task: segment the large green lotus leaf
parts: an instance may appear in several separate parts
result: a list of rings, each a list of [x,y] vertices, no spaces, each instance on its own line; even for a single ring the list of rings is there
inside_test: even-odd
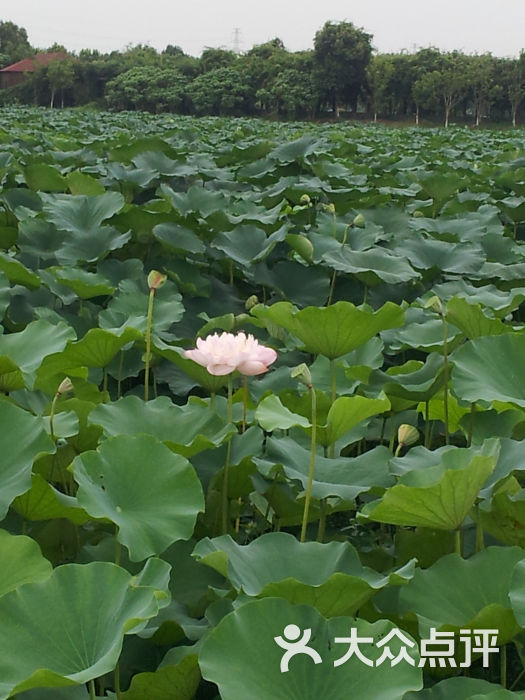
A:
[[[22,263],[11,256],[5,253],[0,252],[0,271],[2,271],[7,279],[13,284],[19,284],[29,288],[30,289],[35,289],[41,286],[41,280],[39,276],[27,268]]]
[[[312,485],[312,498],[318,499],[334,497],[347,503],[352,502],[360,494],[368,491],[373,487],[386,488],[394,484],[394,478],[389,472],[389,461],[392,455],[386,447],[379,446],[355,458],[340,458],[330,459],[316,455],[314,478]],[[310,451],[299,445],[290,438],[267,438],[264,458],[254,458],[260,472],[271,479],[280,464],[288,479],[299,481],[305,490],[308,478]]]
[[[5,189],[0,196],[7,206],[19,219],[26,218],[23,214],[26,209],[32,212],[38,212],[42,210],[42,200],[38,193],[28,189],[20,187],[9,189]]]
[[[0,355],[0,391],[8,393],[25,388],[25,383],[23,373],[16,363],[15,363],[8,357],[4,355]]]
[[[196,653],[184,656],[178,663],[164,664],[154,672],[137,673],[133,677],[129,689],[121,694],[122,700],[145,700],[149,698],[157,700],[190,700],[194,698],[201,679],[201,674],[198,662],[198,657]]]
[[[112,295],[116,288],[102,274],[89,272],[80,268],[58,268],[53,271],[56,279],[62,284],[70,288],[82,299],[89,299],[93,297]]]
[[[475,338],[486,336],[493,336],[505,333],[512,332],[512,326],[505,324],[500,320],[496,318],[490,318],[484,313],[480,304],[471,304],[466,299],[459,297],[453,297],[447,302],[446,309],[446,318],[456,327],[460,329],[469,340]]]
[[[147,402],[136,396],[128,396],[109,404],[100,404],[89,414],[89,421],[101,426],[107,436],[146,434],[154,436],[185,457],[189,457],[203,450],[214,448],[221,444],[231,431],[218,414],[211,411],[207,403],[195,397],[191,397],[188,403],[183,406],[176,405],[168,397],[162,396]]]
[[[452,390],[458,399],[472,403],[479,400],[507,402],[525,408],[525,371],[523,361],[525,354],[525,335],[507,333],[502,335],[477,338],[466,343],[453,353],[454,366],[451,377]]]
[[[0,548],[2,563],[2,571],[0,577],[0,597],[26,583],[37,581],[47,578],[51,574],[53,569],[51,563],[43,556],[37,543],[31,538],[24,536],[13,535],[4,530],[0,530]]]
[[[156,238],[169,248],[178,251],[183,251],[191,253],[204,253],[206,249],[205,245],[201,240],[191,229],[171,222],[157,224],[153,227],[152,232],[155,238]]]
[[[92,196],[104,194],[105,190],[100,181],[88,174],[77,170],[70,172],[66,175],[67,184],[70,190],[72,195],[83,195]]]
[[[294,413],[284,406],[278,396],[272,394],[261,401],[257,407],[255,414],[255,418],[265,431],[271,432],[277,430],[287,430],[291,427],[295,426],[310,427],[311,425],[309,420],[301,415]]]
[[[403,700],[520,700],[525,698],[525,693],[516,693],[503,689],[502,686],[477,678],[457,677],[444,679],[432,687],[415,692],[411,691],[404,696]]]
[[[31,471],[34,460],[42,453],[53,453],[56,448],[54,443],[48,435],[45,429],[43,420],[16,406],[6,401],[0,401],[0,423],[3,428],[0,434],[0,452],[3,456],[0,465],[0,519],[4,518],[10,505],[14,498],[26,492],[31,486]]]
[[[326,253],[321,257],[327,264],[335,270],[356,275],[362,278],[365,283],[372,285],[382,282],[390,284],[399,284],[420,278],[420,274],[411,267],[404,257],[392,253],[385,249],[377,248],[360,252],[352,250],[347,246],[341,246],[340,250]]]
[[[185,216],[191,213],[196,213],[205,218],[216,212],[226,210],[229,205],[228,199],[225,192],[215,191],[196,185],[191,186],[187,191],[182,193],[176,192],[166,184],[162,183],[159,190],[171,201],[174,208]]]
[[[34,372],[39,367],[46,356],[61,351],[69,340],[75,338],[75,332],[65,321],[54,325],[44,320],[30,322],[22,332],[0,335],[0,355],[4,355],[16,363],[22,372],[26,381],[32,385]]]
[[[442,321],[429,312],[422,309],[411,307],[406,311],[406,322],[403,328],[387,331],[383,335],[383,339],[390,348],[390,352],[409,349],[416,349],[428,352],[442,351],[443,343],[443,326]],[[455,346],[464,340],[462,332],[451,323],[447,323],[447,340],[449,354]]]
[[[69,564],[56,568],[48,578],[40,582],[28,584],[0,598],[1,639],[0,644],[0,698],[5,699],[16,693],[33,688],[58,687],[83,683],[113,670],[120,656],[124,634],[139,631],[147,620],[155,616],[167,597],[165,586],[159,587],[160,580],[168,575],[170,565],[157,559],[154,568],[149,561],[146,567],[158,570],[155,577],[147,576],[144,581],[112,563],[96,562],[85,565]]]
[[[98,328],[91,328],[81,340],[68,343],[64,350],[46,356],[37,372],[35,387],[51,392],[58,386],[57,377],[70,374],[75,368],[88,367],[97,367],[102,368],[106,367],[120,350],[129,343],[142,338],[141,332],[133,328],[126,328],[118,335],[109,331]]]
[[[14,500],[12,506],[24,519],[32,521],[47,520],[58,518],[65,518],[78,525],[87,522],[90,518],[86,511],[79,507],[77,499],[58,491],[39,474],[31,474],[31,489]]]
[[[469,243],[462,243],[454,244],[450,242],[418,237],[413,234],[409,238],[395,246],[395,252],[408,260],[414,268],[426,270],[434,268],[439,271],[466,275],[472,272],[477,272],[486,259],[485,253],[479,244]]]
[[[228,578],[235,589],[253,597],[282,597],[296,604],[305,603],[315,606],[323,615],[331,617],[342,614],[352,614],[368,600],[375,592],[388,584],[390,580],[389,576],[382,576],[368,567],[363,567],[356,551],[348,542],[332,542],[325,544],[314,542],[301,543],[290,533],[272,532],[263,535],[247,545],[240,546],[228,535],[212,539],[204,538],[195,547],[193,555],[199,561],[210,566]],[[410,577],[413,563],[408,564],[406,570],[395,574]]]
[[[123,195],[117,192],[111,191],[97,196],[75,195],[63,195],[45,196],[44,202],[44,212],[48,220],[55,224],[58,228],[72,233],[85,235],[94,234],[101,226],[103,221],[110,218],[123,208],[125,201]]]
[[[269,154],[269,158],[277,160],[283,163],[295,163],[297,160],[306,158],[306,157],[315,153],[326,153],[328,146],[324,141],[319,139],[317,136],[306,135],[287,143],[275,147]]]
[[[517,590],[513,573],[517,563],[524,560],[524,551],[518,547],[489,547],[466,560],[455,554],[450,554],[440,559],[427,569],[417,569],[412,580],[399,588],[398,611],[399,615],[413,614],[417,616],[421,636],[429,634],[431,627],[440,628],[446,625],[448,629],[473,628],[493,628],[499,630],[498,640],[501,645],[511,640],[520,630],[513,611],[515,604],[508,595]]]
[[[524,493],[516,479],[511,478],[494,494],[491,500],[484,503],[473,514],[474,519],[480,523],[483,530],[505,544],[525,547],[525,508]]]
[[[99,324],[101,328],[115,331],[130,327],[146,332],[147,325],[148,293],[145,276],[143,280],[125,279],[120,282],[118,292],[108,305],[108,307],[99,314]],[[184,312],[184,308],[181,302],[182,297],[178,292],[175,284],[168,280],[160,289],[156,291],[153,307],[152,326],[153,334],[165,331],[173,324],[180,320]]]
[[[231,259],[242,266],[246,266],[250,264],[253,259],[258,257],[265,246],[267,238],[265,231],[261,229],[248,224],[244,224],[235,228],[231,231],[225,232],[221,232],[213,241],[212,246],[225,254],[228,259]]]
[[[6,275],[0,269],[0,314],[2,318],[9,305],[10,301],[10,284],[8,279]]]
[[[509,595],[513,611],[519,624],[524,627],[525,621],[525,560],[523,557],[516,565],[512,574]],[[513,550],[519,548],[511,548]]]
[[[204,678],[217,684],[222,700],[318,700],[322,698],[333,700],[345,700],[352,698],[363,700],[402,700],[406,691],[422,688],[421,669],[417,668],[417,647],[413,641],[408,653],[416,665],[404,661],[394,666],[387,662],[377,666],[368,666],[355,656],[335,668],[334,663],[342,658],[348,650],[348,643],[336,643],[334,639],[349,638],[351,628],[355,628],[358,637],[369,638],[371,642],[360,646],[363,655],[374,662],[383,651],[376,644],[394,628],[391,622],[383,620],[371,624],[363,620],[343,617],[325,621],[314,608],[302,605],[291,605],[288,601],[277,599],[267,599],[249,602],[223,618],[204,640],[199,656],[199,663]],[[310,631],[308,646],[318,653],[322,662],[315,664],[312,658],[304,654],[295,655],[289,662],[288,671],[281,673],[280,666],[285,651],[275,643],[275,637],[282,637],[288,625],[295,625],[301,631]],[[395,636],[390,643],[392,654],[396,657],[403,643]]]
[[[372,520],[399,525],[451,530],[459,528],[477,499],[480,489],[494,470],[498,458],[499,444],[488,443],[475,457],[457,448],[444,452],[437,466],[407,472],[396,485],[388,489],[379,503],[372,503],[365,507],[364,514]]]
[[[424,363],[413,360],[402,365],[398,365],[390,368],[385,372],[377,370],[371,373],[366,391],[376,392],[381,390],[390,397],[397,397],[413,401],[427,401],[438,392],[444,384],[443,367],[443,357],[437,353],[430,353]]]
[[[306,307],[298,312],[290,302],[278,302],[269,307],[257,306],[252,309],[253,314],[264,321],[282,326],[302,341],[307,351],[334,359],[355,349],[383,330],[401,326],[404,321],[404,311],[395,304],[388,302],[376,312],[359,309],[350,302],[341,301],[327,307]]]
[[[24,174],[27,185],[31,190],[38,190],[46,192],[64,192],[67,188],[67,182],[65,177],[59,173],[57,169],[50,165],[43,163],[36,163],[27,166],[24,170]]]
[[[390,409],[390,400],[382,393],[376,398],[367,398],[362,396],[342,397],[337,398],[331,406],[327,416],[326,433],[326,441],[328,445],[332,445],[350,430],[366,419],[378,414],[386,412]]]
[[[142,434],[135,436],[126,435],[109,439],[102,443],[97,451],[85,452],[75,458],[72,467],[79,488],[77,494],[78,503],[92,516],[111,519],[119,528],[118,539],[128,548],[132,561],[138,561],[163,551],[175,540],[191,538],[198,513],[204,510],[204,499],[201,486],[193,468],[185,458],[176,454],[152,436]]]

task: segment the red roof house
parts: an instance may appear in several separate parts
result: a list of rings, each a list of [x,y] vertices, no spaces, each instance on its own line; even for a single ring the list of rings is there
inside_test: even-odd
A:
[[[14,86],[18,84],[24,80],[27,73],[33,73],[38,67],[49,64],[52,61],[65,59],[69,56],[63,52],[53,52],[51,53],[41,53],[31,57],[23,59],[15,63],[0,70],[0,88],[6,88]]]

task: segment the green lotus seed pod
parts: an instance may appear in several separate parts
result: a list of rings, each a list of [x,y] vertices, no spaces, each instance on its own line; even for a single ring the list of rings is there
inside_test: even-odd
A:
[[[423,212],[419,210],[415,210],[413,213],[413,217],[415,218],[419,218],[424,217],[424,216]]]
[[[304,204],[310,205],[311,203],[311,199],[309,195],[305,193],[306,194],[301,195],[300,200],[301,203]]]
[[[246,300],[245,305],[245,309],[249,311],[252,308],[258,304],[259,304],[259,300],[257,296],[256,295],[252,295]]]

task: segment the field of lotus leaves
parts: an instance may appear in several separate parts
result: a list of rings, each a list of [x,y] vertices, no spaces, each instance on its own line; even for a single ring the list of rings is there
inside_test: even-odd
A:
[[[398,130],[347,123],[315,124],[9,108],[0,110],[0,518],[0,700],[94,700],[469,700],[525,698],[525,210],[525,132],[458,129]]]

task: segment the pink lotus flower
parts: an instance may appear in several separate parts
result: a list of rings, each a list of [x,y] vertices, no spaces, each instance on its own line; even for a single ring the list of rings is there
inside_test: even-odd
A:
[[[247,337],[243,331],[235,335],[224,332],[220,336],[216,333],[208,336],[204,339],[198,338],[196,342],[197,348],[184,351],[184,356],[205,367],[210,374],[218,376],[229,374],[236,370],[245,375],[258,375],[268,371],[268,365],[272,364],[277,358],[277,352],[271,348],[261,345],[250,333]]]

